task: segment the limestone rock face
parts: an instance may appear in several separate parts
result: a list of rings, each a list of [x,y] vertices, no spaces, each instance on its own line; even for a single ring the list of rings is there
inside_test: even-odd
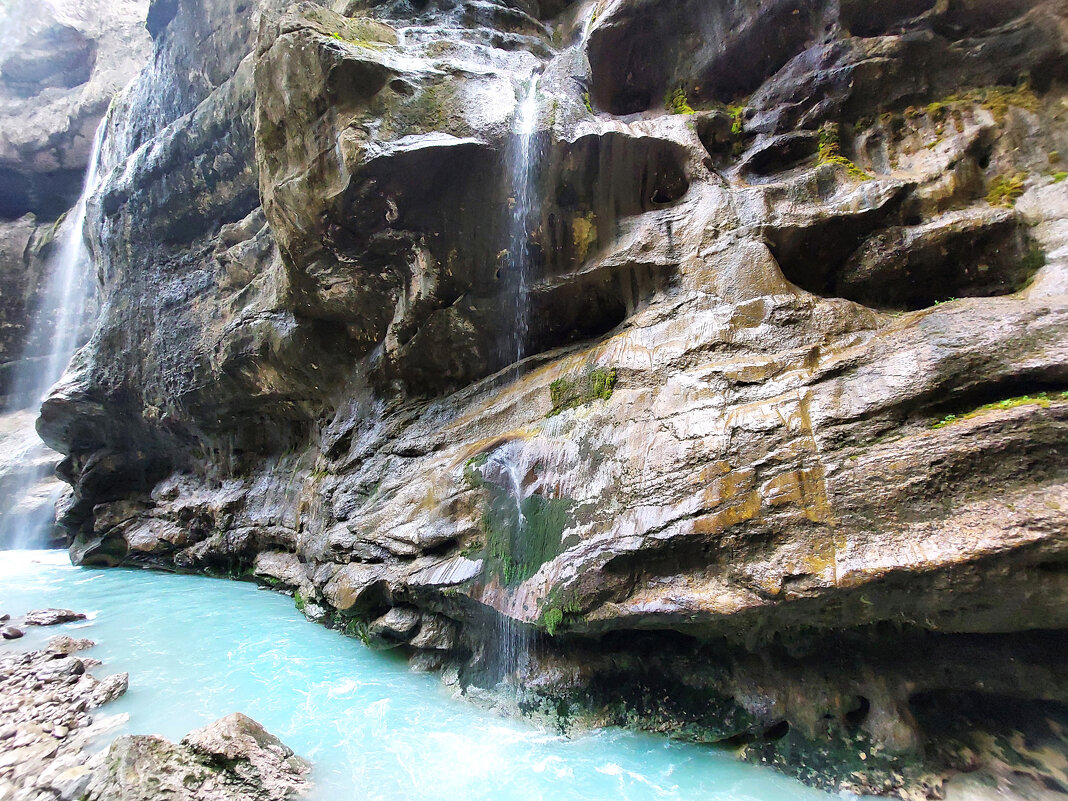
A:
[[[706,741],[729,739],[810,781],[867,792],[933,793],[965,757],[945,720],[975,719],[996,735],[1013,730],[1023,709],[1068,700],[1068,677],[1058,652],[1068,630],[1066,435],[1068,421],[1068,17],[1053,0],[917,2],[690,2],[645,0],[587,3],[203,3],[200,11],[158,0],[149,14],[156,65],[118,100],[105,143],[112,168],[91,210],[104,308],[97,332],[44,406],[38,425],[75,493],[63,516],[83,563],[137,563],[252,574],[293,591],[304,612],[382,647],[406,648],[418,666],[456,663],[466,684],[516,680],[529,700]],[[522,134],[520,106],[537,75],[537,114]]]
[[[0,166],[0,218],[11,221],[31,212],[43,220],[54,220],[71,206],[78,197],[95,131],[113,96],[142,68],[149,38],[144,28],[147,0],[80,0],[64,3],[17,1],[5,5],[0,17],[4,32],[0,44]]]

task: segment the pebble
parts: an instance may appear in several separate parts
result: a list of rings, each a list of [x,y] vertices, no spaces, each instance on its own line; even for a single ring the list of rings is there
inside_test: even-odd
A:
[[[0,630],[0,636],[7,640],[12,640],[20,638],[25,635],[23,631],[13,626],[6,626]]]

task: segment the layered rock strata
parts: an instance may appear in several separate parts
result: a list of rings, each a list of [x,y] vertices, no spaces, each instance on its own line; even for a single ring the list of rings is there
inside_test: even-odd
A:
[[[108,133],[114,169],[93,204],[103,310],[99,327],[43,408],[38,430],[60,452],[75,495],[62,516],[78,560],[248,574],[293,591],[303,610],[383,647],[404,647],[421,667],[455,664],[465,685],[521,684],[520,705],[733,744],[818,784],[934,796],[950,773],[1025,764],[1017,780],[1062,789],[1065,779],[1034,754],[1064,752],[1056,732],[1068,691],[1063,658],[1067,605],[1065,443],[1068,391],[1068,20],[1060,2],[850,2],[795,0],[725,4],[645,0],[585,4],[360,2],[247,7],[214,0],[199,10],[157,0],[150,11],[156,65],[121,99]],[[527,229],[528,284],[509,271],[516,103],[538,73],[536,213]],[[516,298],[526,301],[524,360],[512,364]],[[1036,708],[1055,725],[1035,730]],[[183,81],[194,58],[209,66]]]

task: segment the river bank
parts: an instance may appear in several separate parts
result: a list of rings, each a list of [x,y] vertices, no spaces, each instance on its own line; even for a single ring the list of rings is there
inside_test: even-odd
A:
[[[6,636],[0,655],[0,799],[22,801],[151,801],[163,797],[177,801],[290,801],[304,793],[309,765],[249,717],[235,713],[188,734],[178,745],[151,735],[118,736],[108,747],[107,742],[128,720],[127,713],[109,714],[110,704],[127,692],[130,675],[121,672],[99,679],[89,671],[102,665],[101,661],[82,653],[96,645],[92,640],[62,634],[50,637],[43,649],[19,650],[20,636]],[[27,628],[84,622],[87,616],[67,609],[36,610],[10,621],[4,632],[13,634]]]
[[[103,570],[72,567],[64,552],[5,553],[0,563],[0,607],[16,613],[61,601],[88,614],[95,647],[78,656],[99,658],[110,668],[130,672],[130,690],[107,707],[107,713],[127,715],[117,734],[156,734],[174,741],[230,712],[240,712],[258,721],[313,765],[311,800],[340,801],[365,798],[369,789],[381,801],[404,801],[431,797],[444,801],[531,801],[542,798],[582,801],[625,798],[634,801],[825,801],[830,797],[769,770],[738,762],[730,752],[609,728],[566,737],[494,713],[457,698],[458,688],[442,683],[436,675],[411,671],[403,659],[367,649],[357,640],[307,622],[285,595],[260,590],[248,583],[136,570]],[[42,648],[41,632],[28,631],[23,648]]]

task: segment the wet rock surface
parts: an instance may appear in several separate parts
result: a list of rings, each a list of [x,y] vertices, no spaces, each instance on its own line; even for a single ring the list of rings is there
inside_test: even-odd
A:
[[[49,626],[76,621],[85,620],[86,616],[82,613],[67,609],[48,608],[50,609],[35,610],[28,613],[22,618],[24,624],[28,626]]]
[[[1060,2],[740,2],[709,13],[705,3],[637,0],[590,4],[259,4],[253,9],[213,0],[196,15],[182,4],[153,4],[154,65],[118,102],[108,133],[111,171],[91,209],[104,310],[98,330],[44,406],[39,425],[75,492],[60,521],[75,537],[74,558],[90,564],[136,564],[252,576],[291,592],[305,613],[382,647],[405,648],[417,666],[452,665],[465,687],[523,684],[522,705],[746,746],[746,754],[826,786],[935,797],[953,772],[1001,769],[950,744],[933,709],[1031,753],[1063,754],[1064,746],[1005,714],[981,716],[972,696],[1040,704],[1055,720],[1068,680],[1056,648],[1067,626],[1065,437],[1068,419],[1068,21]],[[510,252],[517,104],[535,71],[541,74],[532,149],[538,208],[517,238],[531,271],[519,281]],[[1038,768],[1030,781],[1057,786],[1056,772]],[[183,83],[192,56],[210,66]]]
[[[148,58],[149,38],[143,24],[148,0],[80,0],[59,4],[15,0],[0,9],[0,171],[0,349],[0,398],[11,408],[12,372],[19,359],[41,359],[47,355],[47,343],[35,341],[30,323],[45,287],[49,262],[65,229],[63,216],[75,203],[81,190],[95,132],[113,97],[136,75]]]

